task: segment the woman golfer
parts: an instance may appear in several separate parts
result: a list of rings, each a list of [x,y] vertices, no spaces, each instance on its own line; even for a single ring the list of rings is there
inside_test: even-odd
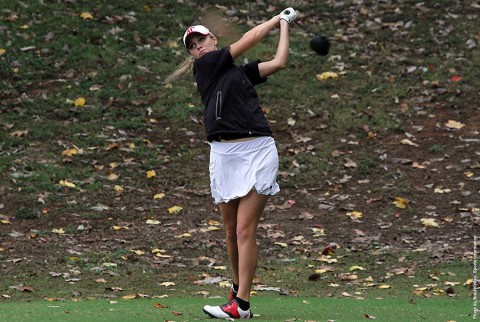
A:
[[[205,124],[208,140],[211,146],[209,169],[212,195],[219,208],[224,223],[227,250],[233,276],[233,282],[228,303],[222,306],[205,306],[202,310],[212,318],[229,319],[253,318],[249,302],[252,283],[257,264],[257,253],[256,232],[259,220],[270,195],[276,194],[280,189],[276,181],[278,166],[278,154],[271,130],[261,108],[255,86],[266,81],[268,76],[285,68],[289,51],[289,25],[296,17],[296,13],[291,7],[269,20],[253,28],[231,45],[218,49],[216,37],[205,26],[197,25],[189,27],[184,34],[183,41],[192,59],[193,71],[205,110]],[[234,60],[257,44],[273,29],[280,27],[279,41],[274,59],[264,62],[256,61],[240,66],[235,65]],[[181,73],[180,68],[171,75]]]

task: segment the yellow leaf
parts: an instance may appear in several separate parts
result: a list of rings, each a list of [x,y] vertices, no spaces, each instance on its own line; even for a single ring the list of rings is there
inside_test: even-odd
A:
[[[137,255],[143,255],[146,253],[144,251],[138,250],[133,250],[131,251]]]
[[[0,48],[0,55],[2,55],[6,53],[6,50],[4,48]]]
[[[129,300],[137,298],[137,294],[132,294],[128,295],[122,296],[122,299],[127,300]]]
[[[166,196],[165,195],[164,193],[158,193],[160,194],[155,194],[153,197],[154,200],[158,199],[162,199]]]
[[[465,283],[462,285],[468,286],[473,285],[473,279],[467,279]]]
[[[458,285],[461,283],[459,282],[454,282],[446,281],[444,284],[448,286],[453,286]]]
[[[70,157],[74,155],[77,155],[78,151],[76,148],[70,148],[72,149],[67,149],[62,152],[62,156],[66,156]]]
[[[52,229],[52,232],[58,234],[64,234],[65,232],[63,228],[57,229],[53,228],[55,229]]]
[[[231,283],[228,281],[223,281],[219,283],[218,282],[218,286],[225,288],[231,287]],[[250,294],[253,294],[254,292],[255,291],[251,291]]]
[[[420,220],[423,225],[427,227],[440,227],[434,218],[421,218],[421,220]]]
[[[74,102],[74,106],[79,107],[84,106],[86,102],[85,98],[81,97],[77,98]]]
[[[183,234],[175,236],[177,238],[183,238],[189,237],[193,236],[189,233],[183,233]]]
[[[321,269],[319,269],[315,270],[316,275],[317,274],[321,274],[325,273],[329,271],[329,269],[323,268]]]
[[[114,173],[110,173],[108,177],[107,176],[108,180],[113,181],[118,180],[120,176],[119,175]]]
[[[405,145],[416,146],[417,148],[418,144],[412,142],[411,140],[407,139],[403,139],[402,141],[401,139],[401,144]]]
[[[338,74],[334,72],[326,72],[316,75],[317,80],[322,80],[331,79],[329,78],[333,79],[338,77]]]
[[[12,223],[8,220],[0,220],[1,223],[4,224],[10,224]]]
[[[146,222],[147,225],[159,225],[161,222],[157,220],[148,219]]]
[[[451,120],[449,120],[445,125],[446,127],[454,129],[460,129],[464,127],[466,125],[462,123],[457,121]]]
[[[102,266],[105,267],[117,267],[117,264],[115,263],[103,263]]]
[[[213,269],[218,270],[227,270],[227,267],[225,266],[214,266]]]
[[[383,284],[378,287],[380,289],[387,289],[391,288],[391,286],[386,284]]]
[[[451,189],[439,187],[437,187],[434,189],[434,193],[438,193],[441,194],[446,193],[450,193],[451,191]]]
[[[117,185],[115,185],[114,188],[115,191],[118,192],[122,192],[124,190],[121,186]]]
[[[403,209],[407,207],[408,203],[409,202],[405,199],[400,197],[395,197],[395,201],[392,203],[398,208],[399,208]]]
[[[20,29],[25,29],[23,30],[29,29],[29,26],[27,25],[22,25],[21,24]]]
[[[349,271],[362,270],[362,271],[365,270],[366,270],[366,269],[360,266],[353,265],[355,266],[351,266],[349,269]]]
[[[166,287],[177,285],[173,282],[164,282],[159,285],[163,286],[167,286]]]
[[[155,256],[161,258],[170,258],[173,257],[169,255],[165,255],[161,253],[156,253]]]
[[[80,15],[81,18],[85,20],[89,20],[93,19],[93,16],[88,12],[82,12]]]
[[[174,207],[170,207],[168,210],[169,213],[172,214],[176,214],[183,210],[183,207],[179,206],[172,206]]]
[[[207,231],[215,231],[220,230],[220,228],[216,226],[209,226],[207,229]]]
[[[149,179],[155,177],[156,175],[156,174],[155,170],[150,170],[146,172],[147,179],[148,177]]]
[[[73,188],[77,186],[76,185],[66,180],[60,180],[59,183],[62,186]]]
[[[338,260],[335,258],[331,258],[331,256],[321,255],[323,256],[321,256],[315,260],[319,261],[324,262],[331,264],[332,263],[336,263]]]
[[[474,173],[470,171],[467,171],[463,174],[468,178],[470,178],[474,176]]]
[[[275,242],[274,244],[278,245],[285,248],[288,247],[288,244],[279,242]]]
[[[353,219],[357,219],[361,218],[363,214],[361,213],[363,212],[353,211],[351,212],[347,212],[347,214],[346,215]]]

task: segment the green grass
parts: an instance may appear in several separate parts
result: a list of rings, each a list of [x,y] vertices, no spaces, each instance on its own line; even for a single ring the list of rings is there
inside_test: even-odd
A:
[[[252,311],[255,315],[253,321],[349,321],[354,322],[376,318],[379,321],[455,321],[459,322],[471,320],[472,312],[472,302],[467,300],[447,299],[371,299],[367,300],[345,299],[326,299],[302,297],[295,298],[278,296],[260,296],[252,298]],[[122,299],[72,302],[68,301],[54,302],[40,301],[27,303],[23,302],[13,303],[0,303],[0,319],[5,322],[22,321],[84,321],[92,319],[99,322],[108,321],[211,321],[209,317],[202,312],[202,307],[207,304],[212,305],[219,305],[223,302],[219,299],[179,298],[170,298],[124,300]]]

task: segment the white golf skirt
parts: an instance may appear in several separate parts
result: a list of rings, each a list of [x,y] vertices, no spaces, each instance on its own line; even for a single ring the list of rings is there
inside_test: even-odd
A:
[[[279,186],[276,180],[279,164],[278,153],[273,137],[259,137],[248,141],[238,142],[219,142],[215,141],[211,142],[210,161],[209,167],[210,175],[211,191],[215,204],[224,203],[247,195],[251,190],[255,189],[258,194],[269,195],[274,195],[280,191]]]

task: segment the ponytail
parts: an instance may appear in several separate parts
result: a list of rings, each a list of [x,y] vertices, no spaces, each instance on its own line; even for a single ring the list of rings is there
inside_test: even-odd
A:
[[[164,84],[173,82],[188,72],[192,72],[195,59],[191,56],[189,56],[185,61],[178,66],[170,75],[168,75],[164,81]]]

